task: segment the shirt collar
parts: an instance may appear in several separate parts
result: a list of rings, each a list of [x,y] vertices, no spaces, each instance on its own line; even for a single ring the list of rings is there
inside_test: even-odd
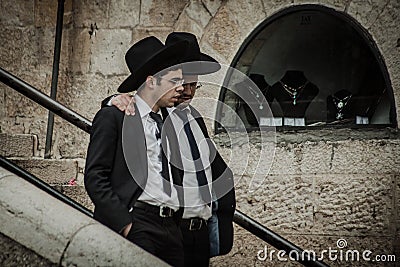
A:
[[[191,110],[190,105],[188,105],[184,108],[180,110],[185,111],[189,114],[191,114]],[[167,108],[167,109],[169,113],[169,114],[176,110],[178,108],[174,107],[170,107],[172,108]]]
[[[148,104],[137,94],[135,94],[136,105],[138,110],[141,117],[142,118],[146,117],[152,110]]]

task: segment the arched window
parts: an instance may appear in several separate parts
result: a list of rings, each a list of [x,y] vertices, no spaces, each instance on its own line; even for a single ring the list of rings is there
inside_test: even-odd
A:
[[[243,103],[242,99],[230,91],[223,88],[220,94],[220,101],[231,107],[244,122],[248,130],[256,129],[260,126],[275,126],[282,129],[295,127],[320,128],[315,126],[354,127],[362,127],[374,125],[396,126],[393,94],[385,65],[375,44],[367,32],[356,22],[346,14],[319,5],[302,5],[285,9],[262,23],[246,40],[230,65],[248,75],[258,86],[270,105],[274,120],[263,120],[248,108],[255,103]],[[222,131],[226,115],[221,104],[217,109],[217,117],[216,132]]]

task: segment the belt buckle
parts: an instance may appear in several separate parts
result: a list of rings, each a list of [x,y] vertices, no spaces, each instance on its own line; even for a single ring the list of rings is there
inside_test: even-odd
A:
[[[171,208],[164,206],[160,206],[159,212],[159,216],[164,218],[168,217],[172,217],[173,213]]]
[[[203,220],[198,220],[199,221],[198,226],[199,227],[196,227],[196,223],[195,223],[197,220],[198,219],[191,219],[190,221],[189,230],[192,231],[193,231],[201,229],[203,222]]]

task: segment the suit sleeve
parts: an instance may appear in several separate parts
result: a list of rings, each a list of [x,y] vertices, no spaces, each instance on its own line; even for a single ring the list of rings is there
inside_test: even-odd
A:
[[[125,226],[131,222],[131,217],[127,208],[121,201],[118,196],[113,190],[111,183],[110,176],[114,163],[115,154],[118,143],[119,126],[117,117],[114,108],[102,108],[96,115],[93,121],[85,168],[85,178],[84,176],[85,187],[91,199],[95,205],[96,209],[105,224],[118,232]]]
[[[109,96],[104,99],[101,103],[101,108],[107,107],[108,106],[108,102],[113,98],[111,97],[117,96],[120,94],[115,94],[110,96]]]

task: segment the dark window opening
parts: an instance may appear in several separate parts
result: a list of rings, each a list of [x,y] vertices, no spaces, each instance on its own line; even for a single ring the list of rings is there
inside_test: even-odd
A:
[[[260,126],[276,126],[276,128],[325,126],[346,127],[359,127],[375,125],[396,126],[393,94],[386,68],[375,45],[370,37],[359,25],[346,15],[325,7],[312,5],[303,5],[289,8],[270,18],[257,28],[245,42],[231,65],[249,76],[262,92],[272,111],[273,119],[257,118],[257,112],[251,112],[258,109],[258,103],[245,103],[234,92],[222,88],[219,100],[234,110],[246,126],[247,130],[256,130]],[[222,107],[218,107],[216,131],[221,132],[222,126],[235,127],[224,121],[229,121]]]

